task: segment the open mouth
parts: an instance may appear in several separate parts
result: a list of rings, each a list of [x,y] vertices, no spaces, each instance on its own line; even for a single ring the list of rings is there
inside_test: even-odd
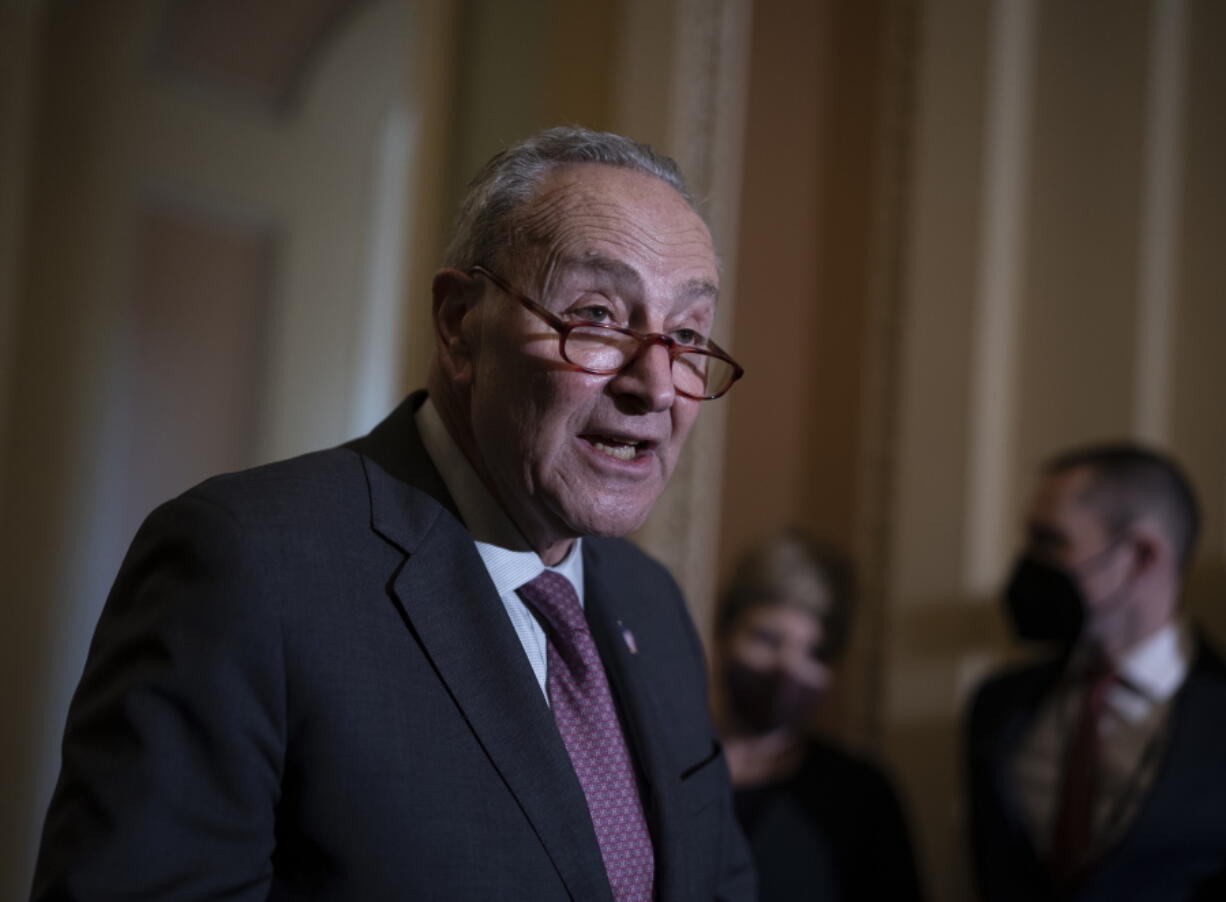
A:
[[[581,437],[598,451],[623,461],[630,461],[634,459],[642,452],[648,449],[652,443],[647,441],[638,441],[603,435],[586,435]]]

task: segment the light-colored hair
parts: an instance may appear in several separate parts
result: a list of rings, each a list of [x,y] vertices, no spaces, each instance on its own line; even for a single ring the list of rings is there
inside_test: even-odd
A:
[[[453,236],[445,255],[445,266],[463,270],[478,265],[501,267],[504,262],[503,252],[515,245],[517,216],[534,196],[545,177],[556,168],[571,164],[592,163],[632,170],[660,179],[674,189],[699,215],[675,161],[643,144],[620,135],[573,126],[563,126],[542,131],[502,151],[489,160],[470,182],[457,216]]]
[[[818,541],[799,529],[788,528],[749,549],[739,561],[717,604],[715,626],[717,639],[728,636],[747,612],[760,606],[783,606],[803,610],[822,624],[822,658],[829,662],[841,656],[847,644],[855,601],[855,579],[853,566],[848,556],[834,546]]]

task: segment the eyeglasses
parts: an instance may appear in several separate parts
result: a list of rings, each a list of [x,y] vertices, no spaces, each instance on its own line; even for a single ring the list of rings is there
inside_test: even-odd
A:
[[[472,266],[468,274],[483,276],[558,332],[561,358],[577,369],[595,375],[610,375],[620,372],[646,349],[655,344],[661,344],[669,353],[674,386],[677,393],[695,400],[712,400],[726,393],[744,373],[744,369],[712,341],[705,339],[702,347],[682,343],[672,336],[660,333],[645,333],[615,325],[580,321],[567,322],[527,296],[514,290],[509,284],[482,266]]]

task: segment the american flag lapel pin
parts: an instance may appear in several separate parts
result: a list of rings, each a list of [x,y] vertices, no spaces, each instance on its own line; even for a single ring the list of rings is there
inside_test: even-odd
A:
[[[638,655],[637,643],[631,630],[627,627],[619,620],[618,626],[624,641],[631,654]]]

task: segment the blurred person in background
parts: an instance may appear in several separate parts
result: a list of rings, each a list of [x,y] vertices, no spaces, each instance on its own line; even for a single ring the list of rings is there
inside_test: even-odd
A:
[[[1170,457],[1128,442],[1079,447],[1046,462],[1026,520],[1026,543],[1004,592],[1007,615],[1018,638],[1049,646],[1047,659],[991,677],[974,694],[967,725],[971,840],[978,883],[984,902],[1035,900],[1173,902],[1226,900],[1226,665],[1180,614],[1179,598],[1199,532],[1198,503],[1188,478]]]
[[[758,871],[762,902],[801,900],[913,902],[923,897],[912,846],[900,800],[882,769],[810,730],[811,721],[834,678],[833,668],[846,648],[854,603],[854,575],[848,558],[797,530],[786,530],[749,551],[740,561],[717,606],[714,655],[716,717],[731,770],[736,808]]]

